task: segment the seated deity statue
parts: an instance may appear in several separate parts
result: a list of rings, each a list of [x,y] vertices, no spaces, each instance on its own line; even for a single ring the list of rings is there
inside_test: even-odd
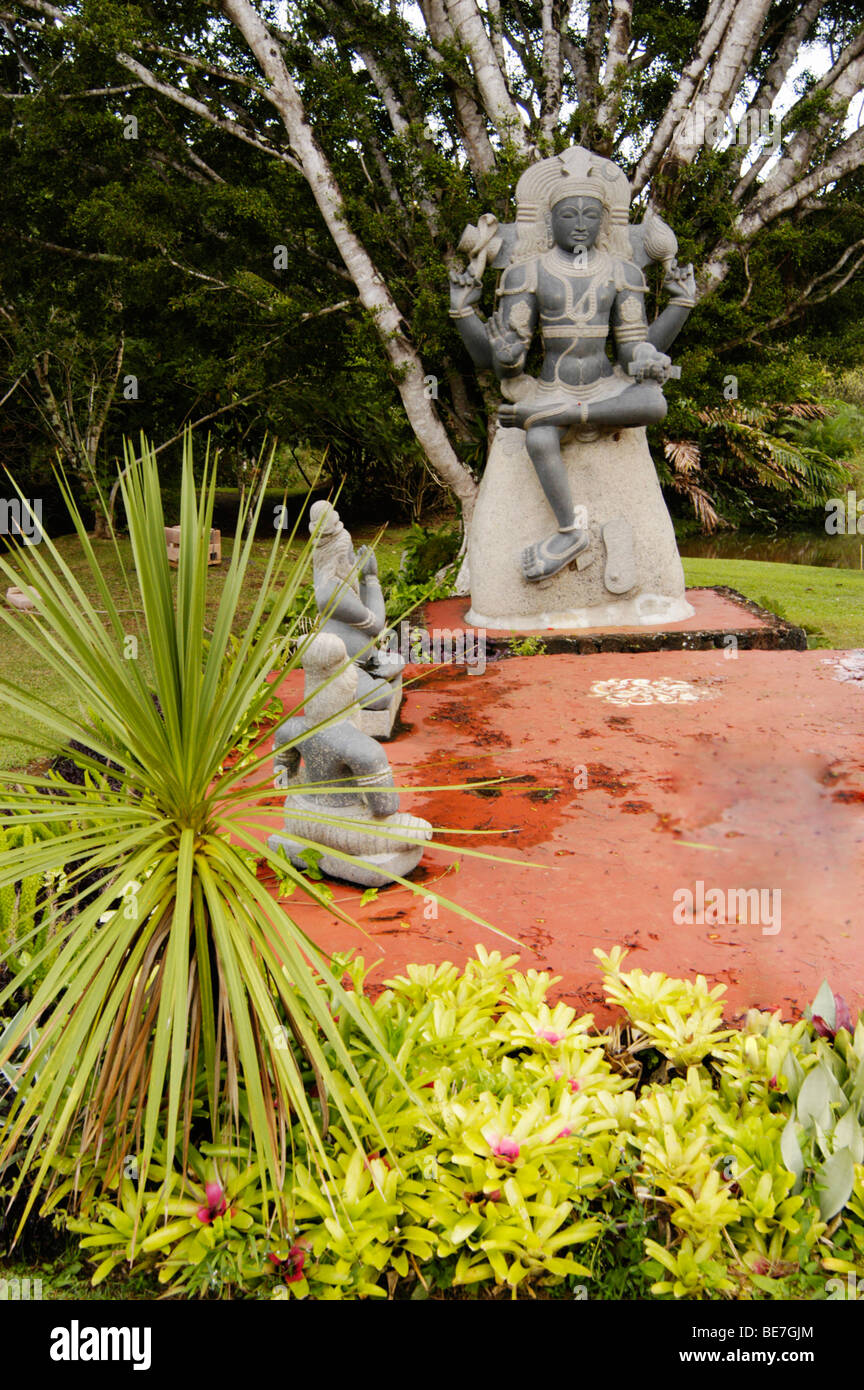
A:
[[[313,538],[313,577],[316,605],[319,612],[319,630],[339,637],[344,643],[349,656],[358,666],[358,701],[367,718],[361,724],[365,731],[377,737],[389,737],[401,699],[401,674],[405,663],[394,653],[379,648],[378,641],[387,635],[385,604],[377,572],[376,556],[370,548],[362,545],[355,554],[351,537],[333,506],[325,501],[317,501],[310,508],[309,530]]]
[[[596,440],[598,433],[659,422],[667,413],[662,384],[676,371],[665,351],[685,321],[696,297],[692,266],[678,267],[668,250],[678,248],[673,232],[653,213],[638,228],[628,226],[630,189],[625,173],[611,162],[576,146],[562,154],[531,166],[518,182],[516,232],[499,226],[488,214],[466,232],[462,247],[475,253],[466,271],[451,271],[451,314],[477,367],[495,370],[506,398],[498,410],[500,425],[525,430],[525,447],[558,527],[523,549],[521,560],[523,578],[531,584],[544,583],[576,562],[589,543],[582,500],[574,497],[560,447],[563,436]],[[664,259],[670,304],[650,325],[645,309],[646,281],[642,268],[654,259]],[[480,277],[486,265],[504,266],[497,292],[498,307],[485,323],[474,308],[481,295]],[[542,341],[542,364],[538,379],[524,374],[526,359],[537,329]],[[614,342],[614,359],[606,350],[610,337]]]
[[[314,637],[302,655],[305,681],[304,716],[288,718],[275,734],[275,761],[278,785],[287,789],[284,835],[271,835],[267,843],[275,853],[282,849],[298,869],[309,869],[308,850],[318,853],[317,867],[325,876],[376,888],[414,870],[433,831],[428,821],[399,811],[399,800],[386,754],[377,741],[356,727],[361,712],[357,703],[358,667],[350,660],[343,640],[333,633],[325,632]]]

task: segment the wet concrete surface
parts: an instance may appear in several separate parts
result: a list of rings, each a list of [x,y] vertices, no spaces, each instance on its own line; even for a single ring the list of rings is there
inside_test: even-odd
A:
[[[840,653],[743,650],[730,659],[720,649],[623,654],[531,656],[491,663],[481,676],[456,665],[410,669],[399,734],[386,745],[404,807],[441,827],[413,877],[418,895],[397,884],[360,908],[360,890],[334,883],[335,905],[357,919],[367,936],[295,895],[286,906],[308,935],[327,951],[357,947],[382,981],[414,962],[466,961],[476,944],[521,955],[521,965],[562,976],[554,994],[606,1021],[593,947],[627,946],[630,965],[674,975],[701,974],[726,985],[729,1017],[755,1006],[793,1017],[811,1000],[824,976],[854,1005],[864,1005],[864,680],[841,679]],[[518,940],[514,945],[425,895],[432,891]],[[267,798],[266,818],[278,829],[280,798]],[[295,704],[300,687],[295,673],[279,693]],[[734,890],[754,890],[743,910]],[[497,859],[473,858],[468,849]]]

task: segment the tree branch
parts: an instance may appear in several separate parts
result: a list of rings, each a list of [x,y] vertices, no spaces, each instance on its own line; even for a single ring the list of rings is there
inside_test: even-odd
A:
[[[817,304],[825,301],[844,288],[864,264],[864,238],[861,238],[846,249],[833,266],[810,281],[800,290],[796,290],[795,300],[784,313],[775,316],[757,327],[748,334],[728,341],[716,349],[720,353],[757,341],[758,336],[790,322]],[[844,276],[820,292],[814,294],[815,289],[838,274],[858,249],[862,253]]]
[[[552,146],[561,111],[562,95],[561,10],[561,0],[542,0],[541,10],[543,34],[542,62],[543,72],[543,87],[541,98],[540,132],[543,139]]]
[[[476,0],[444,0],[447,15],[455,33],[462,42],[468,54],[484,109],[492,124],[504,141],[512,141],[519,150],[528,153],[529,142],[516,104],[508,88],[505,72],[500,67]]]
[[[302,174],[302,165],[288,152],[252,136],[238,122],[226,117],[217,116],[210,107],[170,83],[164,82],[137,60],[125,53],[119,51],[115,56],[118,63],[139,77],[143,85],[179,104],[206,121],[241,140],[263,153],[273,156]],[[35,4],[38,0],[24,0],[25,3]]]
[[[639,160],[632,182],[634,195],[639,193],[649,181],[667,150],[679,124],[689,112],[691,102],[710,59],[717,48],[737,0],[711,0],[699,36],[694,57],[683,69],[680,79],[663,115],[657,125],[647,148]]]
[[[106,263],[123,263],[124,258],[118,255],[99,252],[90,252],[64,246],[42,239],[30,236],[22,232],[17,232],[20,239],[29,243],[68,257],[91,262]]]
[[[614,129],[621,100],[621,86],[627,72],[632,20],[632,0],[612,0],[612,15],[603,80],[603,94],[596,116],[596,124],[602,130],[608,132],[607,152],[611,153],[614,142]]]

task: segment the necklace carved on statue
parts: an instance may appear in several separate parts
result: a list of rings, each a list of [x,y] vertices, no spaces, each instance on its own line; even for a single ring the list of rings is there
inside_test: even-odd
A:
[[[610,259],[608,253],[592,248],[585,257],[583,248],[576,248],[571,252],[557,246],[553,249],[557,268],[562,270],[566,269],[569,274],[584,278],[592,278],[601,276],[608,270]]]

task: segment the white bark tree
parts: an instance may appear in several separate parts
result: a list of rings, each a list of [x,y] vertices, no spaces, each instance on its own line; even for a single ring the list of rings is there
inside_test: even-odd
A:
[[[334,145],[317,101],[313,76],[339,64],[340,80],[363,81],[367,118],[355,141],[367,181],[407,217],[417,208],[429,233],[441,223],[435,191],[418,185],[420,162],[431,151],[465,169],[481,195],[504,162],[511,173],[552,149],[579,140],[628,163],[635,195],[663,210],[670,180],[703,158],[707,146],[728,142],[722,120],[744,114],[727,194],[734,222],[709,245],[699,281],[700,296],[715,290],[758,235],[781,219],[817,216],[828,194],[864,166],[864,130],[848,128],[864,85],[864,16],[856,20],[839,0],[705,0],[693,7],[701,26],[687,58],[676,69],[638,0],[419,0],[412,6],[382,0],[293,0],[277,5],[260,0],[225,0],[203,9],[196,42],[175,25],[169,44],[138,24],[114,57],[125,73],[202,121],[279,160],[304,177],[357,295],[376,325],[410,424],[440,482],[455,494],[468,526],[477,484],[453,446],[454,434],[426,389],[427,371],[408,324],[404,284],[417,270],[409,252],[391,277],[352,221],[340,181],[346,148]],[[1,0],[13,42],[16,24],[80,30],[90,7],[42,0]],[[776,113],[785,106],[780,147],[739,143],[752,113]],[[806,46],[831,57],[827,71],[796,99],[791,80]],[[811,293],[823,298],[837,292],[861,268],[855,255],[826,268]],[[646,92],[653,103],[650,121],[639,119]],[[440,366],[443,380],[458,374],[449,360]],[[453,255],[453,241],[441,247],[445,261]]]

